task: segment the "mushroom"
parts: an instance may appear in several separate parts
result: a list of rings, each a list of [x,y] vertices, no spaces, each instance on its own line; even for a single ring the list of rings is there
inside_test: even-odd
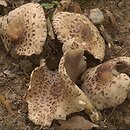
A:
[[[72,55],[72,50],[69,50],[69,53],[67,50],[66,54],[65,52],[61,59],[59,64],[59,68],[58,70],[60,77],[61,75],[62,80],[69,91],[70,91],[69,94],[65,95],[69,98],[70,102],[72,100],[74,101],[71,103],[75,104],[75,107],[79,108],[79,106],[78,102],[83,103],[84,103],[84,107],[81,108],[77,111],[85,110],[85,111],[90,117],[93,122],[95,122],[99,121],[99,116],[97,111],[92,104],[88,98],[84,93],[71,79],[71,78],[75,78],[75,76],[73,74],[69,76],[67,72],[67,70],[65,63],[67,62],[66,60],[68,56],[66,55]],[[77,72],[75,71],[76,76],[78,75],[80,71],[79,70],[82,70],[83,71],[85,67],[84,66],[84,60],[85,59],[81,58],[82,52],[82,50],[77,50],[79,49],[73,51],[78,51],[77,52],[77,53],[80,53],[79,54],[80,59],[79,60],[81,61],[81,65],[78,64],[77,66],[78,68],[79,69]],[[76,52],[74,52],[75,55],[76,53],[76,55],[71,56],[73,57],[77,57],[78,54],[77,55]],[[73,105],[70,105],[69,109],[71,109]],[[67,66],[68,67],[70,68],[74,66],[70,65],[70,66],[71,67]],[[74,70],[72,69],[71,71],[73,72]],[[75,65],[74,68],[76,68]],[[73,99],[71,97],[72,95]],[[74,77],[69,77],[72,76]],[[67,54],[68,53],[70,54]],[[70,64],[70,61],[69,62]]]
[[[66,72],[65,68],[64,67],[64,55],[61,59],[59,67],[59,71],[50,71],[47,67],[44,61],[44,59],[41,63],[40,67],[38,67],[34,70],[32,72],[30,81],[30,85],[26,95],[26,101],[28,104],[29,119],[33,121],[36,125],[41,125],[45,127],[49,127],[54,119],[56,119],[65,120],[67,115],[71,114],[72,113],[81,111],[85,108],[88,114],[93,121],[97,121],[98,119],[98,114],[97,112],[87,97],[70,78]]]
[[[94,106],[99,110],[104,110],[102,109],[108,108],[115,107],[121,104],[126,99],[128,92],[129,90],[130,92],[130,79],[127,73],[130,72],[130,57],[120,57],[116,58],[101,64],[96,67],[88,69],[84,74],[83,73],[82,79],[84,82],[82,85],[82,89],[86,94],[89,98]],[[128,70],[129,68],[129,72]]]
[[[53,22],[54,30],[57,36],[58,40],[59,40],[65,45],[63,45],[64,47],[63,52],[66,52],[73,42],[75,42],[75,41],[87,51],[92,54],[95,58],[100,60],[102,61],[104,57],[105,51],[105,45],[104,41],[96,27],[90,21],[85,15],[80,14],[76,13],[62,12],[57,12],[53,17]]]
[[[28,3],[24,5],[23,5],[8,13],[8,15],[4,16],[1,19],[0,17],[1,31],[1,37],[4,45],[7,51],[7,52],[11,52],[12,54],[30,56],[33,54],[39,54],[42,52],[43,48],[47,35],[46,23],[44,11],[41,5],[37,3]]]

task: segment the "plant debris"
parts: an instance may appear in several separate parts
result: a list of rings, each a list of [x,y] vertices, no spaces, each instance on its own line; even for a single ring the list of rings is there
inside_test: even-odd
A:
[[[84,118],[80,116],[75,116],[77,117],[73,117],[69,119],[66,121],[60,121],[60,126],[56,129],[59,130],[91,130],[93,128],[98,128],[99,126],[93,123],[88,120],[87,120]]]

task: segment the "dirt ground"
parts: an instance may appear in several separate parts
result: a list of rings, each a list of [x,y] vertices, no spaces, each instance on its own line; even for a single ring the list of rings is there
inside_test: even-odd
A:
[[[41,126],[37,126],[32,122],[28,119],[28,115],[27,106],[26,102],[24,100],[24,96],[28,87],[30,75],[31,71],[38,65],[40,57],[33,56],[30,58],[24,57],[20,59],[13,59],[6,51],[1,41],[0,42],[0,94],[4,96],[8,101],[11,105],[14,115],[10,115],[12,114],[7,110],[3,104],[0,104],[0,130],[39,130]],[[122,1],[120,0],[76,0],[80,3],[83,10],[84,10],[85,8],[88,13],[90,9],[96,8],[100,8],[100,9],[103,13],[105,17],[103,24],[108,34],[111,36],[113,44],[110,48],[108,46],[106,42],[106,53],[104,62],[115,57],[122,56],[130,56],[130,5],[130,1],[126,0],[126,3],[125,3],[121,5],[118,4]],[[99,130],[130,130],[130,102],[128,99],[122,104],[114,109],[110,109],[102,111],[103,119],[99,125],[100,126]],[[107,15],[106,10],[109,10],[114,16],[117,22],[117,26],[113,25]],[[53,126],[49,129],[54,129]],[[0,10],[3,10],[2,6]],[[49,60],[48,63],[49,65]]]

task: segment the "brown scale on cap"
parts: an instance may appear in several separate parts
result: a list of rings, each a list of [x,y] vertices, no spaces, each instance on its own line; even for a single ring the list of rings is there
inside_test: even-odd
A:
[[[72,43],[70,43],[75,41],[81,46],[83,46],[84,50],[85,50],[89,52],[97,59],[103,60],[105,52],[105,46],[104,41],[96,27],[93,24],[87,17],[81,14],[76,13],[62,12],[57,12],[53,17],[53,22],[54,30],[56,34],[58,39],[63,43],[64,43],[64,48],[66,48],[67,49],[63,50],[64,52],[67,51],[68,47],[70,47]]]
[[[83,73],[82,79],[84,82],[82,86],[82,89],[86,94],[97,109],[101,110],[107,108],[115,107],[121,104],[126,99],[128,92],[130,89],[130,77],[125,73],[129,71],[123,71],[124,67],[130,70],[130,57],[119,57],[101,64],[96,67],[88,69],[84,74]]]
[[[26,4],[21,6],[10,12],[9,13],[8,15],[2,17],[1,24],[1,36],[3,43],[5,47],[8,52],[10,51],[14,52],[18,55],[24,55],[29,56],[33,54],[39,54],[42,52],[44,43],[45,43],[46,37],[47,36],[46,21],[44,11],[40,4],[36,3],[28,3]]]

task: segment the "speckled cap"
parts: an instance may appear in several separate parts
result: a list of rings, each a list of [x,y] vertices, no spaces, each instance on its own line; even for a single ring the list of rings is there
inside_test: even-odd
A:
[[[85,50],[91,53],[96,59],[100,59],[102,61],[104,57],[105,53],[105,45],[104,41],[96,27],[93,24],[85,15],[80,14],[76,13],[62,12],[57,12],[53,17],[53,22],[54,30],[57,36],[58,40],[60,40],[63,44],[64,42],[64,48],[66,48],[65,52],[67,49],[71,44],[71,42],[76,41],[81,46],[83,46],[84,50]],[[66,46],[68,47],[65,47]]]
[[[95,107],[100,110],[107,108],[115,107],[121,104],[126,99],[128,92],[129,89],[130,91],[130,80],[129,76],[125,73],[123,72],[123,68],[126,68],[126,66],[130,69],[130,57],[120,57],[111,60],[99,65],[96,67],[86,70],[86,71],[82,77],[82,79],[84,82],[82,86],[82,89],[86,94]]]
[[[85,109],[87,109],[88,114],[93,121],[98,120],[98,114],[97,112],[87,97],[70,78],[67,74],[63,66],[64,66],[64,55],[60,62],[59,69],[58,71],[50,71],[46,66],[44,62],[42,62],[40,67],[38,67],[33,71],[32,72],[30,81],[30,85],[26,95],[26,101],[28,104],[28,111],[29,119],[33,121],[36,125],[40,125],[45,127],[49,127],[52,123],[53,119],[56,119],[65,120],[67,115],[71,114],[72,113],[81,111]]]
[[[28,3],[26,4],[21,6],[10,12],[9,13],[8,15],[2,17],[1,23],[1,37],[4,45],[7,51],[9,52],[11,51],[19,55],[31,56],[33,54],[39,54],[42,52],[45,41],[47,36],[46,21],[44,11],[41,5],[37,3]]]

